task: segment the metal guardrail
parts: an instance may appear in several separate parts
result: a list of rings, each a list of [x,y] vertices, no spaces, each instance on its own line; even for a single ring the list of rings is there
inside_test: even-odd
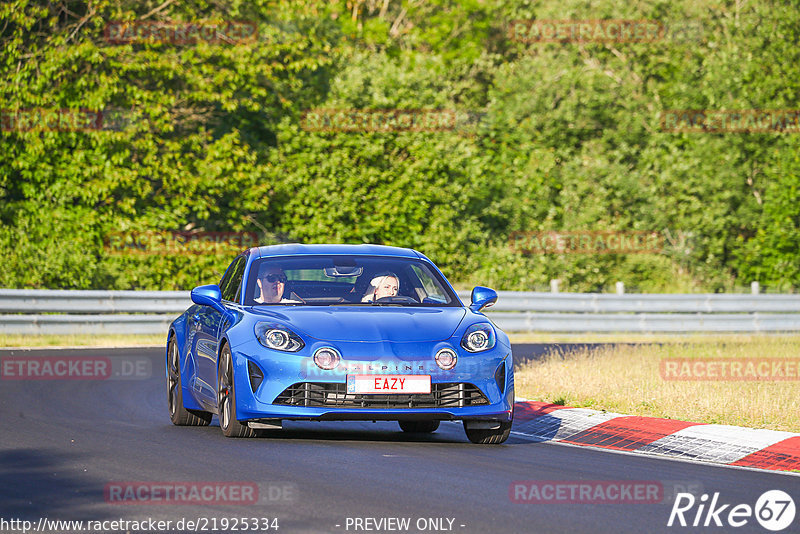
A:
[[[800,313],[800,295],[706,294],[606,294],[527,292],[499,291],[498,303],[491,310],[500,311],[556,312],[587,313],[740,313],[770,312],[779,313]],[[458,292],[461,299],[468,302],[470,298],[470,292]]]
[[[71,314],[119,314],[142,313],[158,313],[179,315],[192,304],[189,291],[115,291],[93,290],[28,290],[0,289],[0,313],[48,313]]]
[[[640,332],[680,333],[687,332],[781,332],[800,331],[800,314],[763,314],[759,313],[725,314],[600,314],[524,313],[495,312],[487,314],[499,327],[508,332]]]
[[[93,290],[24,290],[0,289],[0,334],[165,334],[171,321],[192,304],[189,291],[115,291]]]
[[[703,294],[691,295],[655,294],[592,294],[501,291],[497,304],[486,312],[502,329],[512,332],[773,332],[800,331],[800,295]],[[169,323],[191,304],[189,291],[156,291],[28,290],[0,289],[0,334],[96,334],[100,333],[165,334]],[[463,301],[469,302],[470,292],[458,292]]]
[[[56,314],[52,315],[0,315],[0,334],[41,334],[54,335],[77,334],[163,334],[166,342],[166,336],[169,325],[178,314],[163,315],[143,314],[139,315],[125,314],[116,314],[112,315],[104,314]]]

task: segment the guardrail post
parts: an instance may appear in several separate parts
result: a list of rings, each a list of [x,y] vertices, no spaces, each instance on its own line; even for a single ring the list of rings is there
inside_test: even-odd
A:
[[[616,294],[621,295],[625,293],[625,287],[623,282],[619,281],[615,283],[616,290]]]
[[[760,292],[760,285],[758,281],[755,281],[751,282],[751,293],[755,295],[759,294]]]
[[[551,293],[559,293],[560,280],[558,279],[551,279],[550,282],[550,287]]]

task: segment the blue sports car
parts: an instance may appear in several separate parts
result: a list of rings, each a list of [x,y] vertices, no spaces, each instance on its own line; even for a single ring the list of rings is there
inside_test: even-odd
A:
[[[354,420],[396,420],[404,432],[425,433],[436,431],[441,420],[461,420],[470,442],[495,445],[508,439],[513,417],[514,393],[513,359],[509,339],[480,312],[497,301],[496,291],[482,287],[473,288],[470,306],[465,306],[439,269],[427,258],[415,250],[375,245],[307,245],[292,244],[250,248],[233,260],[218,285],[199,286],[190,292],[194,304],[170,325],[166,353],[168,405],[172,422],[177,425],[208,425],[216,413],[225,437],[254,437],[281,426],[283,420],[331,421]]]

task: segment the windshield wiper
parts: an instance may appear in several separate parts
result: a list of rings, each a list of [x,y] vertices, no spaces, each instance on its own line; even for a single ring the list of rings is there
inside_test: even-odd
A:
[[[339,302],[335,303],[328,304],[334,306],[405,306],[401,303],[394,303],[372,302]]]
[[[267,306],[306,306],[323,305],[327,305],[325,304],[312,303],[300,302],[286,302],[284,303],[257,303],[253,305],[254,307]]]

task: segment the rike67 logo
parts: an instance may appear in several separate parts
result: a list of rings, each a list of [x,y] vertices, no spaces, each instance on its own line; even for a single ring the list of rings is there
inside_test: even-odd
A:
[[[702,494],[698,500],[690,493],[679,493],[676,497],[666,526],[718,527],[729,526],[734,528],[743,526],[749,523],[753,517],[764,528],[771,531],[781,531],[792,525],[796,512],[795,504],[791,496],[780,490],[769,490],[762,494],[757,500],[753,508],[748,504],[739,504],[735,505],[719,503],[719,492],[715,492],[709,503],[709,494]]]

